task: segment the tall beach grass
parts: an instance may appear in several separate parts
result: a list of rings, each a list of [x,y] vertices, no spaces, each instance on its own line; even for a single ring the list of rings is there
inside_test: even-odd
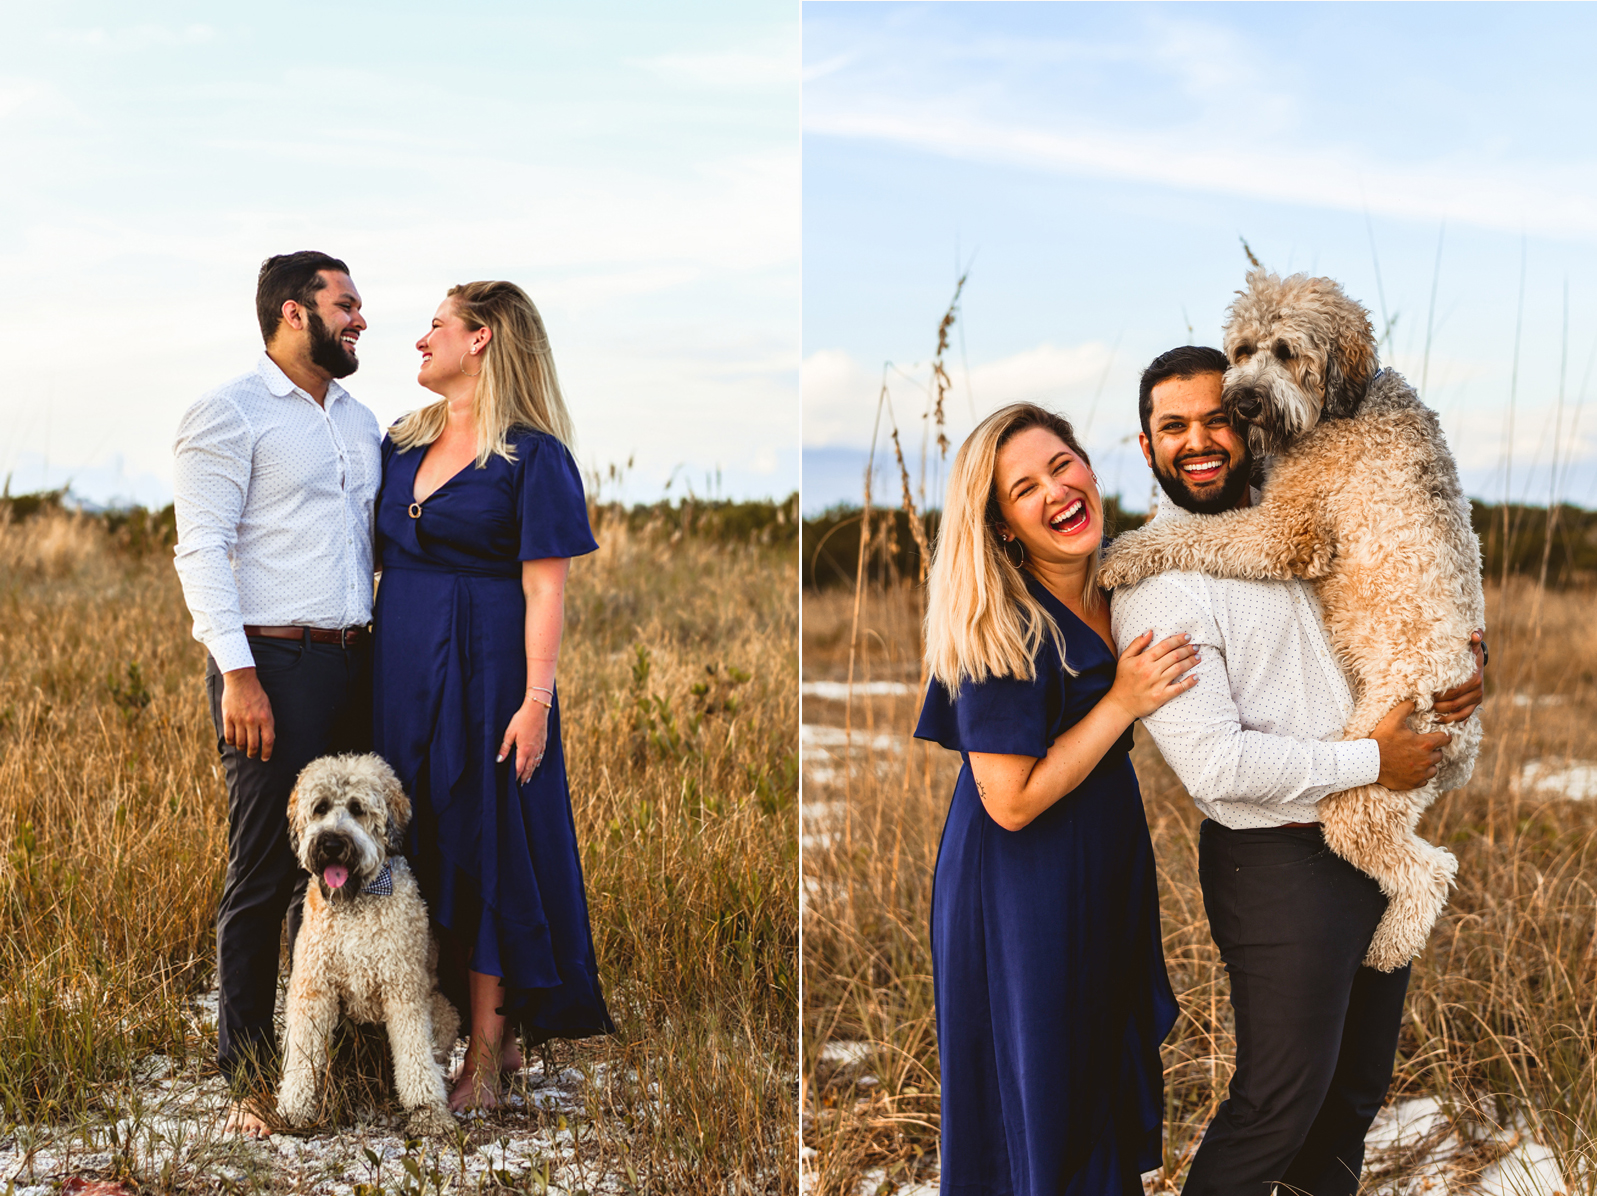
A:
[[[1507,588],[1491,588],[1486,747],[1468,787],[1444,797],[1426,815],[1420,833],[1451,848],[1460,860],[1459,886],[1413,973],[1393,1086],[1394,1098],[1431,1094],[1457,1120],[1518,1125],[1553,1149],[1572,1192],[1597,1193],[1597,840],[1597,647],[1585,628],[1595,595],[1584,588],[1542,591],[1530,580],[1511,576]],[[901,585],[870,587],[859,607],[852,709],[814,686],[804,705],[806,731],[804,820],[805,980],[803,1084],[806,1155],[816,1194],[854,1193],[863,1177],[893,1185],[934,1175],[940,1101],[927,929],[936,845],[959,763],[955,754],[908,739],[919,705],[918,596]],[[1226,977],[1209,936],[1195,870],[1199,813],[1139,726],[1134,756],[1158,859],[1165,955],[1183,1014],[1164,1047],[1167,1137],[1157,1190],[1178,1191],[1190,1158],[1229,1081],[1233,1046]],[[837,589],[805,591],[803,635],[806,682],[844,680],[856,594]],[[1486,1140],[1448,1165],[1459,1185],[1493,1161],[1504,1147]],[[1392,1191],[1417,1172],[1418,1157],[1386,1159],[1370,1190]],[[851,748],[835,732],[852,721]]]
[[[593,1076],[579,1138],[584,1174],[624,1175],[636,1190],[795,1192],[794,1099],[796,1065],[797,587],[796,499],[763,512],[677,504],[642,512],[595,509],[600,552],[575,563],[568,592],[567,631],[559,674],[571,784],[601,973],[618,1032],[556,1049]],[[225,792],[202,686],[203,650],[194,642],[170,557],[170,520],[88,518],[46,503],[0,509],[0,1113],[0,1138],[108,1117],[149,1055],[204,1069],[216,1044],[192,1003],[214,983],[213,921],[226,851]],[[232,1181],[195,1169],[130,1174],[147,1191],[219,1191]],[[504,1119],[471,1132],[494,1137]]]

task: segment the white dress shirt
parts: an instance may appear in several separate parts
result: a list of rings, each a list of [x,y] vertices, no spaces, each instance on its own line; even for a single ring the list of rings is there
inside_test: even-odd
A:
[[[1353,709],[1353,697],[1327,636],[1319,604],[1306,582],[1219,579],[1196,573],[1170,571],[1113,593],[1111,611],[1113,640],[1121,648],[1149,628],[1156,640],[1188,632],[1203,661],[1193,670],[1199,683],[1142,720],[1164,757],[1205,815],[1234,830],[1318,821],[1315,802],[1329,794],[1376,781],[1380,770],[1379,748],[1373,739],[1342,741],[1340,735]],[[1189,514],[1162,496],[1156,519],[1192,518]]]
[[[373,506],[380,478],[380,430],[373,414],[332,381],[323,406],[295,385],[264,352],[254,371],[227,382],[198,400],[182,417],[175,444],[176,565],[195,630],[223,673],[255,664],[243,625],[300,625],[335,628],[363,625],[371,619],[373,580]]]

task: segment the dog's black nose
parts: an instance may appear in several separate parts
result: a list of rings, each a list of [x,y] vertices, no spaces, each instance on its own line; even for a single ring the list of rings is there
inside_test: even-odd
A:
[[[1253,420],[1262,412],[1262,403],[1256,391],[1250,390],[1235,391],[1230,398],[1230,406],[1235,415],[1245,420]]]
[[[344,865],[352,862],[355,856],[354,844],[346,835],[334,832],[328,832],[317,836],[311,847],[309,854],[313,869],[319,870],[329,865]]]

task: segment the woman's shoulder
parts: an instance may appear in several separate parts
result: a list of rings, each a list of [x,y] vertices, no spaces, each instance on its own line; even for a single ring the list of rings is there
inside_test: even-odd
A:
[[[567,451],[565,446],[555,435],[523,424],[514,424],[509,427],[506,433],[506,443],[519,447],[524,446],[538,449],[555,448],[562,452]]]

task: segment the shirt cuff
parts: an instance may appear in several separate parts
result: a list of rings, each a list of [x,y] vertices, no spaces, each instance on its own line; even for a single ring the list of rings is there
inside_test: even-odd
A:
[[[224,673],[239,669],[256,667],[246,634],[241,629],[235,632],[224,633],[216,636],[206,646],[220,671]]]
[[[1338,780],[1335,792],[1375,783],[1380,775],[1380,758],[1379,745],[1374,739],[1366,738],[1357,740],[1336,742],[1333,746],[1336,756]]]

